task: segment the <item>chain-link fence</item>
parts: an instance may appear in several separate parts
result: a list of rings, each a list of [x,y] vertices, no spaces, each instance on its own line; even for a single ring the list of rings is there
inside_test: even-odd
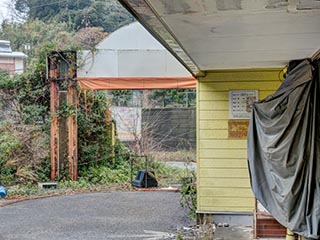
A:
[[[118,91],[110,91],[107,93],[112,106],[134,107],[149,108],[157,108],[159,107],[164,108],[171,107],[169,108],[176,107],[196,107],[196,92],[194,88],[190,90],[150,90]]]

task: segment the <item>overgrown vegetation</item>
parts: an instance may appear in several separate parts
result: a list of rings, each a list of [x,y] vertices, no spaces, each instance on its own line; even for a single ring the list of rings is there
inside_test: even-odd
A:
[[[49,122],[48,118],[49,94],[47,84],[45,78],[45,48],[43,48],[43,53],[39,54],[38,58],[38,62],[34,64],[33,70],[21,75],[16,75],[11,78],[8,73],[0,75],[0,102],[1,112],[0,116],[2,120],[0,124],[0,147],[1,161],[0,165],[1,171],[1,181],[6,184],[20,183],[30,181],[38,181],[43,171],[41,168],[42,164],[48,160],[49,150],[48,146],[49,142]]]
[[[111,167],[115,165],[114,153],[115,149],[112,146],[112,139],[111,126],[112,122],[109,116],[108,111],[109,105],[106,96],[104,92],[83,92],[80,94],[78,114],[78,130],[79,152],[79,168],[80,172],[92,167],[102,166]]]
[[[189,150],[183,149],[182,150],[178,150],[173,152],[171,151],[160,151],[152,152],[152,155],[156,161],[170,162],[174,161],[175,162],[195,162],[196,160],[196,155],[194,150],[193,149]]]
[[[9,122],[3,122],[0,126],[0,181],[4,184],[15,184],[29,182],[37,182],[41,177],[41,172],[43,172],[42,163],[47,162],[48,156],[48,142],[47,135],[42,133],[41,129],[35,126],[22,124],[16,125]]]
[[[0,156],[1,182],[6,185],[23,184],[30,187],[29,183],[48,180],[50,170],[49,157],[49,125],[50,121],[48,87],[46,80],[40,73],[44,71],[44,58],[39,58],[39,62],[33,72],[11,78],[6,74],[1,75],[0,82],[1,101],[4,110],[0,130],[1,134],[0,141]],[[131,161],[133,167],[132,172],[133,178],[139,169],[145,169],[145,164],[142,158],[135,156],[120,142],[116,142],[112,147],[110,127],[112,123],[108,109],[109,105],[105,92],[81,92],[79,108],[77,113],[79,128],[78,132],[79,148],[79,183],[72,183],[64,180],[61,186],[80,187],[87,188],[98,185],[117,183],[129,183],[131,175]],[[149,159],[148,168],[155,170],[160,186],[167,186],[178,181],[185,173],[181,170],[168,167],[163,163]],[[70,114],[75,114],[74,110],[62,105],[58,110],[57,114],[64,118]],[[28,192],[24,186],[21,188],[13,187],[13,193],[31,194],[35,192],[32,187]]]
[[[121,6],[117,0],[68,0],[60,1],[38,0],[11,0],[12,17],[17,20],[22,20],[33,21],[37,19],[46,23],[54,22],[59,23],[65,23],[69,30],[73,30],[76,31],[82,28],[91,27],[102,27],[105,32],[111,32],[124,25],[134,21],[133,17]]]
[[[27,69],[24,74],[16,75],[12,72],[0,71],[0,183],[9,186],[9,194],[27,195],[40,194],[36,183],[50,180],[50,157],[49,153],[50,125],[49,103],[50,105],[49,84],[46,78],[46,54],[53,50],[79,50],[84,49],[94,51],[94,46],[112,31],[134,20],[115,0],[105,1],[74,1],[70,0],[54,2],[39,0],[11,0],[12,11],[20,21],[5,21],[1,24],[0,39],[11,41],[12,50],[25,52],[28,56],[26,63]],[[131,176],[135,177],[137,171],[145,168],[145,160],[129,151],[121,142],[112,140],[112,123],[109,110],[109,101],[104,92],[79,92],[79,105],[77,110],[72,106],[61,104],[56,113],[59,117],[66,117],[70,115],[76,115],[78,120],[79,165],[79,180],[75,182],[69,181],[66,174],[62,174],[60,178],[60,192],[64,189],[105,189],[101,186],[116,184],[121,187],[128,188]],[[150,157],[147,168],[154,170],[160,186],[167,186],[173,183],[177,183],[181,177],[185,177],[189,174],[183,170],[172,168]],[[172,92],[170,99],[175,97],[175,92]],[[113,92],[120,95],[125,92]]]
[[[188,209],[189,215],[192,219],[196,219],[197,215],[196,216],[197,204],[197,196],[196,181],[196,177],[194,171],[187,173],[187,177],[183,177],[181,180],[182,185],[181,190],[180,202],[181,206],[186,208]]]
[[[49,149],[50,116],[49,111],[49,83],[46,79],[46,54],[52,50],[78,50],[82,48],[92,50],[99,41],[107,35],[106,31],[111,31],[133,20],[115,1],[64,1],[53,4],[49,1],[11,0],[12,18],[23,17],[22,21],[14,21],[6,20],[1,24],[0,39],[10,40],[12,48],[16,51],[24,51],[28,54],[27,65],[27,71],[21,75],[16,75],[12,72],[0,71],[0,137],[0,182],[7,185],[32,183],[48,180],[50,172]],[[89,169],[101,167],[117,167],[118,162],[110,145],[110,122],[105,121],[108,110],[108,102],[104,93],[97,93],[89,92],[80,94],[80,103],[78,112],[71,106],[61,104],[56,113],[62,118],[69,114],[77,114],[79,125],[79,162],[80,178],[88,176]],[[119,18],[119,22],[99,17],[102,13],[107,16],[104,11],[108,9],[115,14],[121,11],[126,14],[122,15],[126,20]],[[70,15],[67,22],[64,17],[66,13]],[[40,7],[45,4],[46,8]]]

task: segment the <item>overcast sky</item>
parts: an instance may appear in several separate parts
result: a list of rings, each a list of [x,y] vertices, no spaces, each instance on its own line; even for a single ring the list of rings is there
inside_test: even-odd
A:
[[[7,17],[7,11],[8,13],[6,6],[7,6],[7,2],[9,2],[9,0],[0,0],[0,22],[2,22],[3,18]]]

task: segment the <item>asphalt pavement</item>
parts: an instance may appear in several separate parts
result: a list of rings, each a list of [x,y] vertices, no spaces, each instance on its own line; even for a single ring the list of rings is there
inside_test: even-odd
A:
[[[0,240],[78,240],[126,239],[130,240],[139,239],[149,240],[166,239],[175,239],[176,228],[190,225],[186,211],[179,206],[179,193],[167,192],[109,192],[107,193],[95,193],[53,197],[35,200],[26,201],[0,208]]]

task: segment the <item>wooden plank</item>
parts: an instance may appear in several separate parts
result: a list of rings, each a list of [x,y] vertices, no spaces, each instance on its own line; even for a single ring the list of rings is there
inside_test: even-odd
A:
[[[217,159],[213,158],[205,159],[207,158],[200,158],[198,161],[201,169],[202,168],[222,168],[226,169],[241,168],[247,169],[248,165],[247,160],[245,159],[229,159],[221,158]]]
[[[198,79],[201,81],[221,81],[225,82],[242,81],[244,80],[249,81],[273,81],[271,80],[279,81],[278,76],[281,69],[277,70],[264,70],[260,71],[255,70],[251,71],[235,71],[215,72],[207,72],[206,76]]]
[[[202,101],[206,100],[209,101],[228,101],[229,98],[228,91],[219,91],[221,92],[215,91],[200,91],[199,100]]]
[[[231,207],[231,206],[226,207],[218,206],[220,207],[212,206],[206,206],[198,205],[198,209],[196,209],[200,212],[253,212],[254,207],[250,206],[246,207],[238,207],[240,206],[235,207]]]
[[[199,153],[199,157],[202,158],[213,158],[211,157],[218,158],[226,158],[237,159],[235,158],[246,159],[247,157],[247,150],[245,149],[200,149]]]
[[[199,188],[198,190],[198,194],[202,197],[234,197],[249,198],[254,198],[251,188],[210,188],[206,187],[208,188]]]
[[[229,106],[229,101],[200,101],[200,105],[199,106],[200,110],[227,110],[228,112]]]
[[[229,111],[223,110],[218,110],[210,111],[206,110],[202,111],[199,110],[199,119],[204,120],[228,120],[229,118]]]
[[[238,90],[249,90],[251,89],[256,90],[254,89],[261,90],[274,90],[278,88],[281,82],[273,81],[267,81],[263,82],[259,81],[261,82],[230,82],[227,84],[223,82],[212,82],[204,83],[200,84],[200,91],[205,90],[224,90],[226,91],[235,89]]]
[[[200,129],[199,134],[200,139],[227,139],[228,137],[228,131],[226,130],[201,130]]]
[[[248,90],[253,89],[259,91],[259,99],[262,99],[271,94],[279,87],[281,83],[278,79],[279,69],[256,70],[234,71],[218,71],[210,72],[203,78],[199,78],[197,92],[197,151],[198,199],[198,211],[213,211],[252,212],[254,208],[254,202],[250,184],[247,160],[246,139],[228,139],[229,103],[228,95],[230,90]]]
[[[203,206],[207,206],[226,207],[239,207],[248,208],[252,207],[253,210],[254,208],[255,200],[253,197],[249,198],[249,197],[243,198],[237,197],[233,198],[229,198],[209,197],[201,197],[200,200],[200,205]]]
[[[200,120],[199,123],[199,128],[202,130],[212,130],[216,129],[219,130],[227,130],[228,128],[228,120]]]
[[[218,178],[222,179],[227,178],[227,179],[234,178],[249,178],[249,173],[248,169],[231,169],[227,168],[223,169],[222,168],[216,169],[209,168],[209,169],[204,168],[200,168],[199,173],[202,179],[203,178]]]
[[[259,91],[259,100],[261,100],[265,98],[270,95],[274,94],[276,90],[275,88],[275,90],[265,91]]]
[[[220,91],[208,90],[204,91],[205,90],[201,91],[200,90],[199,101],[227,101],[229,100],[228,93],[230,91],[224,90],[226,91]],[[258,95],[259,93],[259,100],[261,100],[274,93],[278,88],[274,88],[276,89],[268,90],[259,90]]]
[[[216,148],[221,149],[230,149],[237,148],[237,149],[241,148],[246,149],[247,147],[247,140],[242,140],[244,139],[239,140],[235,140],[221,139],[217,140],[211,139],[212,140],[204,139],[203,139],[199,142],[201,150],[202,149],[212,149]]]
[[[227,178],[222,179],[218,178],[202,178],[200,175],[200,182],[199,187],[212,187],[231,188],[251,188],[250,181],[248,178],[237,178],[239,179],[234,178],[226,179]]]

